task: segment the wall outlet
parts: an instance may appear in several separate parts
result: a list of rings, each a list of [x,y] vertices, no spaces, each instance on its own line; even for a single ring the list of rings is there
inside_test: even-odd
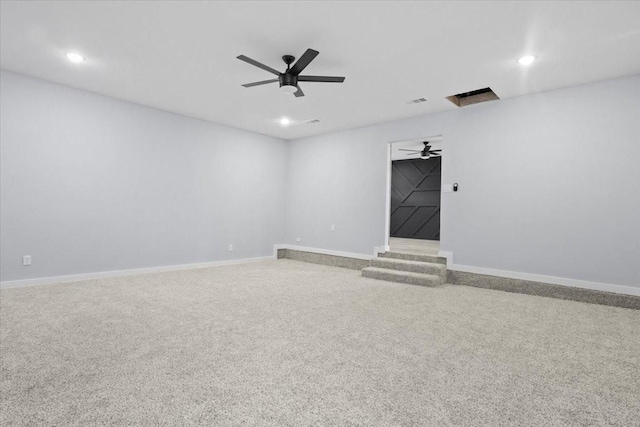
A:
[[[331,227],[330,228],[333,233],[335,230],[335,224],[331,224]]]
[[[31,255],[26,255],[22,257],[22,262],[23,266],[30,266],[32,262],[31,257]]]
[[[296,237],[296,242],[301,242],[301,238],[300,237]]]
[[[229,244],[228,247],[228,251],[232,251],[234,250],[233,248],[233,244]]]

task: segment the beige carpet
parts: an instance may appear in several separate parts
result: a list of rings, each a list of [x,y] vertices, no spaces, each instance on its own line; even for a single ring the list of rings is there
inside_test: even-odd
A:
[[[437,256],[440,249],[440,242],[438,241],[418,239],[398,238],[390,237],[389,240],[390,250],[396,252],[402,252],[416,254],[433,255]]]
[[[359,272],[286,260],[1,291],[1,401],[0,425],[26,425],[86,426],[95,425],[249,425],[298,426],[310,425],[427,426],[637,426],[640,422],[640,311],[458,286],[425,288],[360,278]]]

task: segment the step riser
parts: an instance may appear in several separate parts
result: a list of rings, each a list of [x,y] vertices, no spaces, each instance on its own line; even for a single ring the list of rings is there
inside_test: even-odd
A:
[[[389,258],[374,258],[371,262],[371,266],[386,269],[404,271],[441,276],[444,282],[446,278],[446,267],[441,264],[432,263],[412,264],[405,264],[401,262],[397,262],[395,259]]]
[[[446,265],[446,258],[436,256],[412,254],[395,252],[384,252],[377,255],[382,258],[390,258],[399,259],[432,263],[436,263]]]
[[[438,276],[420,277],[400,275],[393,270],[377,271],[373,271],[367,268],[362,270],[362,276],[368,278],[393,282],[429,287],[436,287],[442,285],[443,283],[442,279]]]

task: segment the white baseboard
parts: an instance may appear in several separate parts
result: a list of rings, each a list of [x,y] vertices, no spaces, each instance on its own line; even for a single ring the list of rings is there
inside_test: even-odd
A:
[[[445,251],[439,251],[438,254],[439,257],[442,257],[446,258],[447,262],[447,265],[454,265],[454,263],[453,252]]]
[[[388,250],[389,252],[388,245],[386,246],[374,247],[373,256],[374,258],[379,256],[378,255],[381,253],[388,252]]]
[[[357,253],[339,251],[317,248],[285,244],[278,244],[274,246],[274,257],[278,258],[277,257],[277,249],[288,249],[321,254],[328,255],[351,258],[366,260],[370,260],[375,256]]]
[[[449,263],[449,257],[448,260],[447,269],[457,271],[515,279],[578,288],[622,294],[640,296],[640,288],[628,286],[586,281],[582,280],[542,275],[479,267]],[[451,260],[453,260],[453,254],[451,253]]]
[[[380,252],[385,252],[383,247],[374,247],[374,256],[370,255],[316,248],[284,244],[274,245],[274,251],[272,256],[188,264],[143,268],[59,276],[48,277],[0,282],[0,289],[4,289],[88,280],[162,272],[204,268],[256,262],[277,258],[277,249],[289,249],[357,259],[368,260],[372,259]],[[640,288],[628,286],[611,284],[527,273],[464,265],[454,263],[453,252],[440,251],[439,256],[447,258],[447,268],[450,270],[502,277],[579,288],[616,293],[630,295],[640,296]]]
[[[4,289],[31,286],[80,281],[134,275],[162,272],[195,269],[256,262],[267,260],[272,260],[271,256],[267,257],[261,257],[230,260],[188,264],[143,268],[101,272],[72,275],[58,276],[0,282],[0,289]]]

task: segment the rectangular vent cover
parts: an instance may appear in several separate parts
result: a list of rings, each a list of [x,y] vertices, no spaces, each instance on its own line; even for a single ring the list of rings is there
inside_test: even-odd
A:
[[[302,123],[306,124],[311,124],[318,123],[321,121],[318,119],[309,119],[311,120],[307,120]]]
[[[410,101],[405,102],[408,104],[415,104],[422,103],[428,101],[424,98],[416,98],[418,99],[414,99]]]
[[[466,106],[483,102],[497,100],[500,98],[488,87],[486,88],[480,89],[468,92],[458,94],[447,97],[447,99],[456,105],[460,107]]]

